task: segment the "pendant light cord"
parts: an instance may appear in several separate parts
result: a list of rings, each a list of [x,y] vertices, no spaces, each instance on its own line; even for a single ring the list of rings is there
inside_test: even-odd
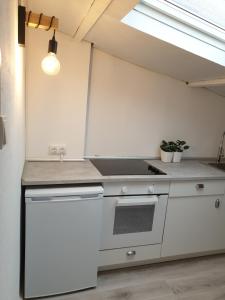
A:
[[[32,11],[30,10],[28,14],[27,22],[26,24],[28,27],[30,20],[30,16],[31,18]]]
[[[50,21],[49,26],[46,30],[47,31],[49,31],[51,28],[55,19],[55,16],[52,16]],[[41,24],[41,20],[43,16],[43,13],[40,13],[37,25],[36,24],[35,28],[39,28],[40,24]],[[31,17],[32,11],[30,10],[28,14],[26,25],[29,26],[30,19]],[[55,34],[55,28],[54,30],[54,36]]]
[[[35,28],[39,28],[41,21],[41,19],[43,15],[43,14],[42,12],[39,16],[39,18],[38,23]]]
[[[55,18],[55,16],[52,16],[49,26],[46,30],[47,31],[49,31],[52,26],[53,22]],[[54,36],[55,34],[55,29],[54,31]]]

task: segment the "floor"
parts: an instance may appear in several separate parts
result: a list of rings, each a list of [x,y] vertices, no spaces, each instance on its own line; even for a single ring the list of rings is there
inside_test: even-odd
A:
[[[171,262],[162,263],[140,267],[103,272],[99,275],[97,288],[81,292],[66,295],[59,297],[52,297],[47,299],[58,300],[132,300],[225,300],[225,255],[218,255]]]

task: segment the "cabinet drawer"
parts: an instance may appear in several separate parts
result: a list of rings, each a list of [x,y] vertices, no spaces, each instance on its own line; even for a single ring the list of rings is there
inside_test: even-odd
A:
[[[129,182],[125,181],[120,183],[116,182],[105,183],[103,184],[104,188],[104,194],[105,196],[118,195],[122,195],[141,194],[167,194],[169,191],[169,183],[165,182],[153,182],[149,181],[139,182]]]
[[[189,196],[214,195],[219,195],[224,194],[225,190],[225,181],[221,180],[206,180],[200,181],[202,180],[196,181],[197,180],[193,181],[172,182],[170,188],[170,194],[169,192],[170,197]]]
[[[121,264],[125,264],[130,263],[147,260],[155,259],[160,258],[161,244],[156,244],[158,245],[153,245],[143,246],[124,248],[108,250],[99,251],[99,267],[107,266],[111,266]]]

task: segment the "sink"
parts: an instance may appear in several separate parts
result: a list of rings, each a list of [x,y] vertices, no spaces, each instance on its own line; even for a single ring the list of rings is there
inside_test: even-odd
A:
[[[208,164],[218,169],[225,171],[225,163],[210,163]]]

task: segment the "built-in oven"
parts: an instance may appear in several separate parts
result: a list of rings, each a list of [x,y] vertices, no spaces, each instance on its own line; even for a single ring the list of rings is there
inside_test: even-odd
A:
[[[111,249],[135,246],[146,245],[160,244],[162,241],[167,205],[169,185],[165,183],[155,184],[150,184],[147,182],[131,183],[133,182],[128,182],[124,183],[115,183],[105,184],[104,189],[103,214],[102,221],[101,250]]]

